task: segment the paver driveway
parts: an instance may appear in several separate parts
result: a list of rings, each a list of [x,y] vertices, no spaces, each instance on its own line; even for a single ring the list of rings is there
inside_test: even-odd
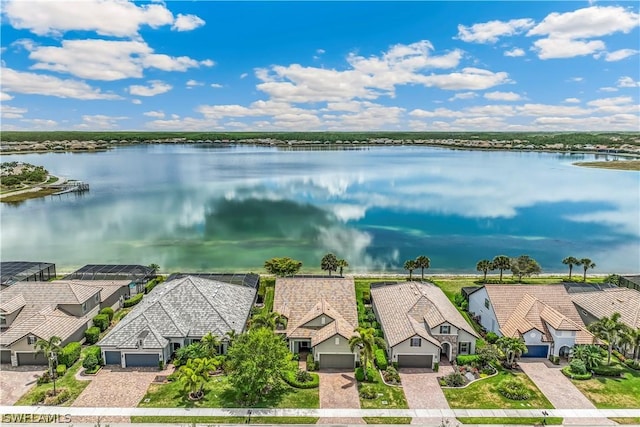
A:
[[[451,365],[440,366],[439,372],[434,372],[430,369],[412,368],[401,368],[399,371],[403,388],[408,404],[411,409],[449,409],[448,403],[437,380],[437,376],[444,376],[454,371]],[[412,418],[412,424],[430,424],[437,425],[444,421],[440,419],[422,418]]]
[[[14,404],[21,397],[36,383],[37,377],[45,371],[46,367],[42,366],[25,366],[13,367],[7,363],[0,365],[0,405],[5,405],[9,406]]]
[[[349,408],[360,409],[360,403],[356,380],[353,371],[333,371],[327,370],[318,373],[320,377],[319,396],[321,409]],[[320,418],[317,424],[364,424],[363,418]]]
[[[556,409],[595,409],[595,407],[573,384],[570,380],[563,375],[559,367],[549,367],[544,361],[528,360],[520,360],[519,364],[522,369],[529,377],[547,398]],[[568,418],[565,423],[568,424],[593,424],[597,425],[610,424],[616,424],[607,419],[588,419]]]

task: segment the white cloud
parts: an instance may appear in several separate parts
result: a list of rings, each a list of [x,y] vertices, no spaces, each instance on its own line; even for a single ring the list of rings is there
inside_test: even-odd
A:
[[[619,32],[628,33],[640,24],[640,15],[620,6],[593,6],[565,13],[552,13],[528,32],[528,36],[540,35],[552,38],[583,39],[604,36]]]
[[[568,80],[568,81],[578,83],[583,82],[585,80],[584,77],[573,77]]]
[[[240,79],[243,79],[247,77],[248,75],[248,73],[243,73],[240,75]]]
[[[4,119],[15,119],[22,118],[24,114],[29,111],[25,108],[15,107],[3,104],[0,107],[0,117]]]
[[[514,48],[510,50],[504,52],[504,56],[511,57],[520,57],[525,56],[525,52],[523,49],[519,48]]]
[[[627,76],[623,76],[618,79],[617,83],[618,87],[625,88],[631,88],[640,87],[640,81],[636,81],[631,77]]]
[[[521,33],[530,28],[535,24],[533,20],[529,19],[514,19],[509,21],[500,21],[496,20],[483,23],[475,24],[469,27],[462,25],[458,25],[458,38],[466,42],[485,43],[493,43],[497,42],[498,38],[504,36],[512,36]]]
[[[165,117],[165,113],[161,111],[148,111],[143,113],[144,116],[156,118],[163,118]]]
[[[588,106],[599,107],[617,106],[621,105],[625,105],[629,104],[633,102],[633,98],[629,96],[620,96],[618,97],[604,98],[590,101],[586,103]]]
[[[567,98],[562,102],[569,103],[580,103],[580,100],[577,98]]]
[[[70,98],[88,100],[104,99],[105,100],[112,100],[123,99],[119,96],[111,93],[103,93],[99,88],[95,88],[82,81],[67,79],[62,79],[52,76],[40,74],[24,72],[20,72],[12,69],[3,67],[1,71],[2,79],[2,87],[4,91],[17,93],[47,95],[63,98]]]
[[[148,97],[157,95],[165,93],[171,90],[172,86],[164,82],[157,80],[147,82],[151,85],[150,86],[134,85],[129,86],[128,90],[131,95]]]
[[[205,21],[199,17],[195,15],[187,14],[189,15],[178,14],[178,15],[172,27],[172,29],[180,32],[185,31],[190,31],[194,29],[204,25]]]
[[[537,52],[539,59],[546,59],[571,58],[573,57],[589,55],[605,49],[606,47],[604,42],[600,40],[585,41],[566,38],[546,38],[535,41],[532,48]]]
[[[524,104],[524,105],[516,107],[518,111],[521,115],[528,116],[580,116],[589,114],[590,110],[575,106],[566,106],[546,104]]]
[[[618,90],[618,88],[614,87],[602,87],[598,89],[598,91],[603,92],[617,92]]]
[[[128,119],[128,117],[118,116],[96,115],[82,115],[82,123],[74,126],[79,129],[90,130],[94,130],[113,129],[117,127],[117,122]]]
[[[35,118],[31,119],[21,119],[20,121],[24,123],[29,123],[29,129],[43,129],[55,127],[58,125],[58,122],[50,119],[42,119]]]
[[[111,81],[129,78],[139,78],[143,76],[143,70],[147,68],[154,68],[166,71],[184,71],[202,66],[206,66],[205,61],[199,61],[186,56],[174,57],[163,54],[156,54],[152,48],[143,41],[126,41],[91,39],[84,40],[63,40],[61,46],[33,46],[29,58],[37,62],[31,68],[72,74],[78,77],[89,79]]]
[[[501,101],[517,101],[522,99],[520,95],[516,93],[512,92],[501,92],[498,91],[494,92],[488,92],[483,95],[486,99],[490,100]]]
[[[463,92],[461,93],[457,93],[453,96],[448,99],[449,101],[453,101],[461,99],[470,99],[474,98],[478,96],[475,92]]]
[[[131,101],[134,105],[138,105],[142,104],[142,101],[139,99],[132,99]]]
[[[187,89],[188,87],[189,89],[198,86],[203,86],[204,84],[203,82],[197,81],[193,79],[191,79],[186,82]]]
[[[321,55],[325,53],[326,51],[323,49],[317,49],[316,52],[316,54]]]
[[[622,60],[634,55],[638,54],[639,51],[634,49],[622,49],[612,52],[607,52],[604,57],[606,62],[613,62]]]
[[[210,86],[213,88],[222,88],[223,86],[222,84],[214,83],[213,82]]]
[[[0,101],[8,101],[13,99],[14,98],[13,96],[9,94],[4,92],[0,92]]]

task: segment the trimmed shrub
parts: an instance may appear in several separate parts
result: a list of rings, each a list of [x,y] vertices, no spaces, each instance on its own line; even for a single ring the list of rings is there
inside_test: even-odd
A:
[[[618,365],[601,365],[592,368],[592,371],[595,375],[613,377],[619,377],[624,372],[624,368]]]
[[[89,346],[85,351],[85,357],[90,355],[94,355],[98,361],[98,364],[103,365],[101,349],[99,346]]]
[[[313,355],[309,353],[307,356],[306,361],[307,372],[308,371],[313,371],[317,370],[318,367],[313,358]]]
[[[282,376],[285,382],[291,386],[297,388],[306,389],[317,388],[319,385],[319,375],[315,373],[311,373],[304,371],[298,371],[298,372],[288,371],[283,372]],[[305,372],[311,380],[307,381],[299,381],[297,378],[299,372]]]
[[[101,332],[106,330],[109,326],[109,318],[107,314],[98,314],[92,319],[94,326],[98,327],[99,328]]]
[[[39,378],[38,376],[37,383],[38,385],[45,384],[51,382],[51,377],[49,373],[49,371],[45,371]]]
[[[559,356],[551,355],[550,354],[549,359],[553,364],[558,365],[560,364],[560,358]]]
[[[86,341],[89,344],[94,344],[98,341],[100,333],[100,329],[99,328],[94,326],[94,327],[89,328],[85,331],[85,335]]]
[[[356,380],[361,382],[365,381],[364,374],[364,370],[362,366],[355,369],[355,376]],[[368,368],[367,371],[367,380],[368,382],[372,381],[375,377],[375,372],[372,368]]]
[[[199,342],[196,342],[180,348],[176,351],[174,356],[173,363],[175,367],[179,367],[187,363],[189,359],[203,358],[207,357],[207,351]]]
[[[114,315],[114,310],[110,307],[106,307],[102,309],[101,309],[99,313],[100,314],[106,314],[108,317],[110,323],[113,319]]]
[[[508,399],[513,400],[526,400],[530,398],[531,394],[523,382],[515,379],[508,379],[503,381],[499,384],[497,388],[498,392]]]
[[[436,362],[435,361],[434,366],[433,368],[434,372],[438,372],[439,370],[439,364],[440,363]]]
[[[498,335],[493,332],[488,332],[485,337],[485,340],[490,344],[495,344],[499,337],[498,336]]]
[[[123,306],[125,308],[131,307],[137,304],[141,301],[143,297],[143,293],[139,293],[128,299],[124,301]]]
[[[456,358],[456,363],[459,365],[473,365],[477,364],[479,360],[479,356],[477,355],[458,355]]]
[[[62,364],[58,364],[56,368],[56,373],[58,377],[62,377],[66,373],[67,369],[66,365]]]
[[[391,366],[390,366],[382,373],[385,381],[388,383],[395,384],[400,384],[401,380],[399,374],[396,369]]]
[[[582,360],[578,359],[573,359],[570,363],[569,367],[570,365],[571,372],[580,375],[586,374],[587,370],[585,363]]]
[[[587,380],[591,378],[592,378],[592,376],[591,372],[587,372],[584,374],[577,374],[573,372],[572,371],[570,366],[566,366],[561,369],[562,373],[569,378],[577,380]]]
[[[93,354],[89,354],[91,355],[86,356],[82,364],[84,368],[90,371],[94,370],[98,365],[98,360]]]
[[[465,384],[466,382],[466,378],[459,371],[455,371],[442,378],[442,381],[446,386],[451,387],[459,387]]]
[[[375,388],[371,385],[367,384],[365,384],[361,386],[359,393],[360,397],[363,399],[371,400],[376,398],[377,396],[377,392]]]
[[[375,352],[375,362],[377,366],[380,370],[386,370],[388,366],[387,358],[383,349],[377,349]]]
[[[65,389],[61,389],[63,390],[58,390],[57,394],[54,396],[47,396],[44,400],[43,405],[48,406],[56,406],[61,404],[68,400],[70,397],[70,393]]]
[[[58,356],[58,363],[71,367],[80,357],[82,348],[80,342],[69,342],[62,350]]]

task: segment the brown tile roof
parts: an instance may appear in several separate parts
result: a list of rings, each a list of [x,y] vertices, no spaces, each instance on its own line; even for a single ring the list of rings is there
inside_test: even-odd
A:
[[[26,302],[22,294],[18,295],[6,300],[2,299],[0,302],[0,310],[8,314],[12,313],[26,305]]]
[[[556,329],[576,331],[576,344],[588,344],[593,342],[593,336],[587,330],[571,300],[570,296],[563,285],[485,285],[487,291],[502,333],[507,336],[518,336],[534,328],[543,333],[543,341],[551,341],[550,333],[546,325],[547,323]]]
[[[348,338],[352,336],[354,330],[357,326],[357,314],[355,294],[355,285],[352,278],[277,278],[275,287],[274,304],[274,311],[287,317],[287,328],[283,331],[288,338],[311,338],[314,346],[338,333]],[[307,327],[303,325],[323,314],[335,320],[320,328]]]
[[[621,321],[627,325],[635,329],[640,328],[640,292],[636,290],[628,288],[615,288],[599,291],[570,294],[573,302],[593,315],[599,318],[606,316],[610,317],[613,313],[617,312],[621,314]]]
[[[439,342],[431,336],[424,325],[425,321],[430,329],[446,322],[477,336],[473,329],[465,320],[444,294],[441,289],[431,283],[401,282],[400,283],[372,288],[371,292],[388,344],[393,346],[417,334],[439,346]]]

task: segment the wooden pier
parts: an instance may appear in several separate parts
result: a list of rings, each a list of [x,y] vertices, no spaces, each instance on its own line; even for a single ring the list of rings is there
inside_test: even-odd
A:
[[[54,184],[49,186],[50,188],[58,190],[52,195],[57,195],[74,192],[84,192],[89,190],[89,184],[81,181],[68,181],[59,185]]]

